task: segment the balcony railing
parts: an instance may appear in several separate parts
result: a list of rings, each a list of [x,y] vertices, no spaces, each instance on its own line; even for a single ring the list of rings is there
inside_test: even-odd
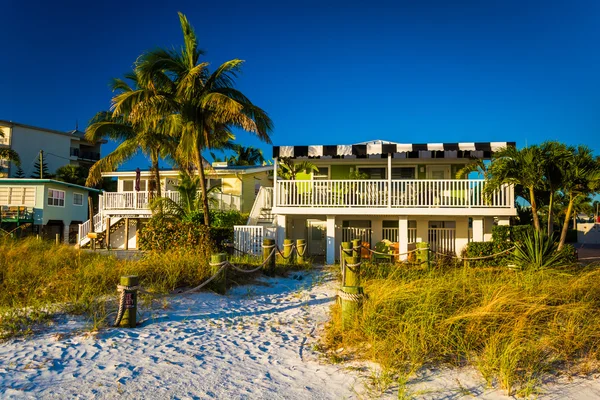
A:
[[[134,192],[106,192],[102,197],[101,209],[104,211],[117,210],[150,210],[149,204],[152,196],[156,197],[156,193],[144,191]],[[241,204],[241,197],[235,195],[219,193],[209,193],[211,207],[222,210],[240,210]],[[180,194],[176,191],[167,191],[161,193],[162,197],[166,197],[178,203],[180,200]]]
[[[349,180],[277,181],[276,186],[275,207],[310,207],[385,208],[428,208],[432,207],[451,208],[514,208],[514,190],[512,185],[504,185],[489,196],[485,194],[486,180],[416,180]]]

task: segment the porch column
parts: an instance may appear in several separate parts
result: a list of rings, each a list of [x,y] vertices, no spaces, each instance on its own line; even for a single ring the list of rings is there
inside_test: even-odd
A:
[[[456,222],[456,227],[455,248],[456,254],[460,256],[462,251],[469,241],[469,217],[457,217]]]
[[[416,219],[416,241],[419,242],[428,242],[429,238],[428,236],[429,226],[429,220],[425,219]]]
[[[484,240],[484,221],[483,217],[473,217],[472,220],[472,236],[473,234],[472,240],[475,242],[483,242]]]
[[[399,247],[399,253],[402,254],[408,251],[408,216],[399,216],[399,235],[398,239]],[[406,261],[409,255],[404,254],[399,257],[401,261]]]
[[[67,221],[63,221],[63,243],[68,244],[69,244],[69,236],[71,220]]]
[[[388,152],[388,159],[387,180],[387,186],[388,184],[387,191],[387,207],[391,209],[392,201],[392,180],[391,175],[392,169],[391,171],[392,165],[392,154]]]
[[[328,215],[326,222],[326,264],[331,265],[335,263],[335,255],[336,249],[335,242],[336,244],[335,229],[335,216]]]
[[[285,238],[286,234],[286,215],[277,214],[276,219],[276,242],[280,249],[283,251],[283,242]]]
[[[125,219],[124,232],[124,249],[127,250],[129,249],[129,218],[126,217]]]
[[[374,248],[375,244],[383,240],[383,224],[381,219],[375,219],[371,221],[371,248]]]

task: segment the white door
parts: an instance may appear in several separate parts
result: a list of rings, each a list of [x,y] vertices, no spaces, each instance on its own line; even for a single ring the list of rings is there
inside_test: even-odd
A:
[[[325,255],[326,251],[326,221],[309,220],[307,225],[308,231],[308,247],[309,255],[313,256],[318,255]]]

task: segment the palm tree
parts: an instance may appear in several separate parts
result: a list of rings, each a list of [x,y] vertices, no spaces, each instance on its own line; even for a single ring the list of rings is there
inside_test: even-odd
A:
[[[141,56],[136,69],[147,82],[157,82],[156,92],[150,100],[152,112],[159,109],[159,114],[169,114],[171,132],[180,136],[177,152],[179,158],[194,166],[200,176],[200,184],[203,197],[204,223],[208,226],[210,222],[207,191],[203,161],[202,150],[216,148],[225,142],[225,137],[231,137],[231,128],[239,128],[255,134],[263,141],[271,143],[269,135],[273,126],[272,121],[262,109],[256,106],[241,92],[234,88],[235,80],[243,62],[238,59],[225,62],[210,74],[208,69],[209,63],[199,61],[204,52],[199,49],[196,34],[185,16],[179,12],[179,17],[184,38],[184,45],[180,51],[160,49],[149,52]],[[134,120],[148,118],[148,113],[140,109]],[[122,109],[122,102],[118,101],[114,103],[116,112]]]
[[[561,188],[566,198],[568,198],[568,202],[560,238],[558,249],[561,250],[565,243],[570,219],[575,203],[579,197],[586,197],[591,194],[597,193],[600,189],[600,160],[594,158],[592,151],[586,146],[581,145],[576,148],[570,148],[573,156],[564,173],[564,177]]]
[[[150,204],[150,208],[154,211],[166,216],[171,217],[181,220],[193,221],[195,216],[203,212],[203,202],[202,195],[199,191],[200,179],[198,175],[189,175],[186,171],[181,171],[179,175],[179,180],[180,184],[175,187],[179,195],[179,202],[166,197],[159,197],[154,199]],[[222,190],[220,185],[213,185],[208,189],[208,194]],[[216,205],[218,202],[210,197],[209,201]]]
[[[264,157],[261,150],[251,146],[245,147],[241,145],[235,145],[233,149],[236,153],[229,158],[232,165],[247,166],[262,165],[265,161]]]
[[[486,193],[492,193],[502,185],[507,183],[522,187],[525,193],[519,194],[530,203],[534,227],[537,231],[541,231],[538,213],[538,208],[536,198],[536,190],[543,188],[544,184],[545,160],[543,150],[538,146],[535,145],[518,150],[513,147],[507,147],[498,151],[493,154],[491,163],[487,169],[487,178]]]
[[[122,141],[118,147],[111,153],[97,162],[91,167],[86,184],[95,186],[101,179],[101,172],[115,169],[141,151],[150,158],[152,168],[157,185],[157,196],[161,196],[159,160],[173,155],[175,147],[175,138],[165,132],[169,123],[157,113],[152,106],[151,101],[156,84],[142,81],[138,73],[126,74],[126,80],[116,79],[112,81],[112,90],[119,92],[112,100],[114,104],[124,97],[128,98],[128,108],[121,107],[121,113],[114,112],[99,112],[92,120],[86,131],[86,139],[93,142],[105,138]],[[137,114],[143,114],[148,118],[139,118]],[[126,81],[132,81],[132,86]]]
[[[318,167],[312,163],[308,161],[302,161],[295,164],[292,159],[288,158],[281,158],[279,163],[278,176],[279,177],[284,180],[295,180],[298,173],[302,173],[309,174],[312,172],[319,172]]]
[[[79,185],[85,185],[86,180],[88,175],[88,170],[82,166],[78,166],[70,164],[68,164],[58,168],[55,173],[55,178],[56,180]]]
[[[20,158],[17,152],[9,148],[0,148],[0,159],[4,159],[10,161],[11,161],[18,167],[20,167],[21,163]],[[0,129],[0,138],[4,138],[6,136],[5,135],[2,129]]]
[[[554,201],[556,193],[558,192],[564,180],[564,173],[567,169],[573,155],[566,145],[555,141],[547,141],[541,144],[541,150],[544,155],[543,159],[545,186],[549,193],[547,211],[547,235],[552,236],[554,229],[553,219],[554,213]]]

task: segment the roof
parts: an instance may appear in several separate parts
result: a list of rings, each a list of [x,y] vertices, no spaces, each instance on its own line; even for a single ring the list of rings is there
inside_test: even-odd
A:
[[[273,146],[273,158],[369,158],[386,157],[391,154],[396,158],[475,158],[489,159],[494,151],[510,146],[514,147],[516,142],[483,142],[406,144],[377,140],[350,145],[325,145],[303,146]]]
[[[48,183],[53,184],[65,186],[97,193],[101,193],[103,191],[93,188],[87,187],[65,182],[49,179],[33,179],[11,178],[0,178],[0,185],[7,184],[44,184]]]
[[[87,141],[84,136],[86,133],[78,130],[67,131],[69,132],[60,131],[41,127],[40,127],[9,121],[4,120],[0,120],[0,125],[12,127],[16,126],[19,127],[24,127],[22,128],[37,130],[60,135],[66,136],[88,142]],[[107,140],[101,140],[100,143],[107,143]]]
[[[206,168],[208,175],[221,174],[223,175],[228,174],[246,174],[270,171],[274,168],[271,164],[266,166],[238,166],[214,167]],[[136,171],[134,170],[121,170],[123,171],[102,172],[102,177],[135,177]],[[159,169],[160,173],[166,175],[178,175],[180,171],[172,169]],[[154,172],[150,170],[141,170],[141,176],[151,176]]]

